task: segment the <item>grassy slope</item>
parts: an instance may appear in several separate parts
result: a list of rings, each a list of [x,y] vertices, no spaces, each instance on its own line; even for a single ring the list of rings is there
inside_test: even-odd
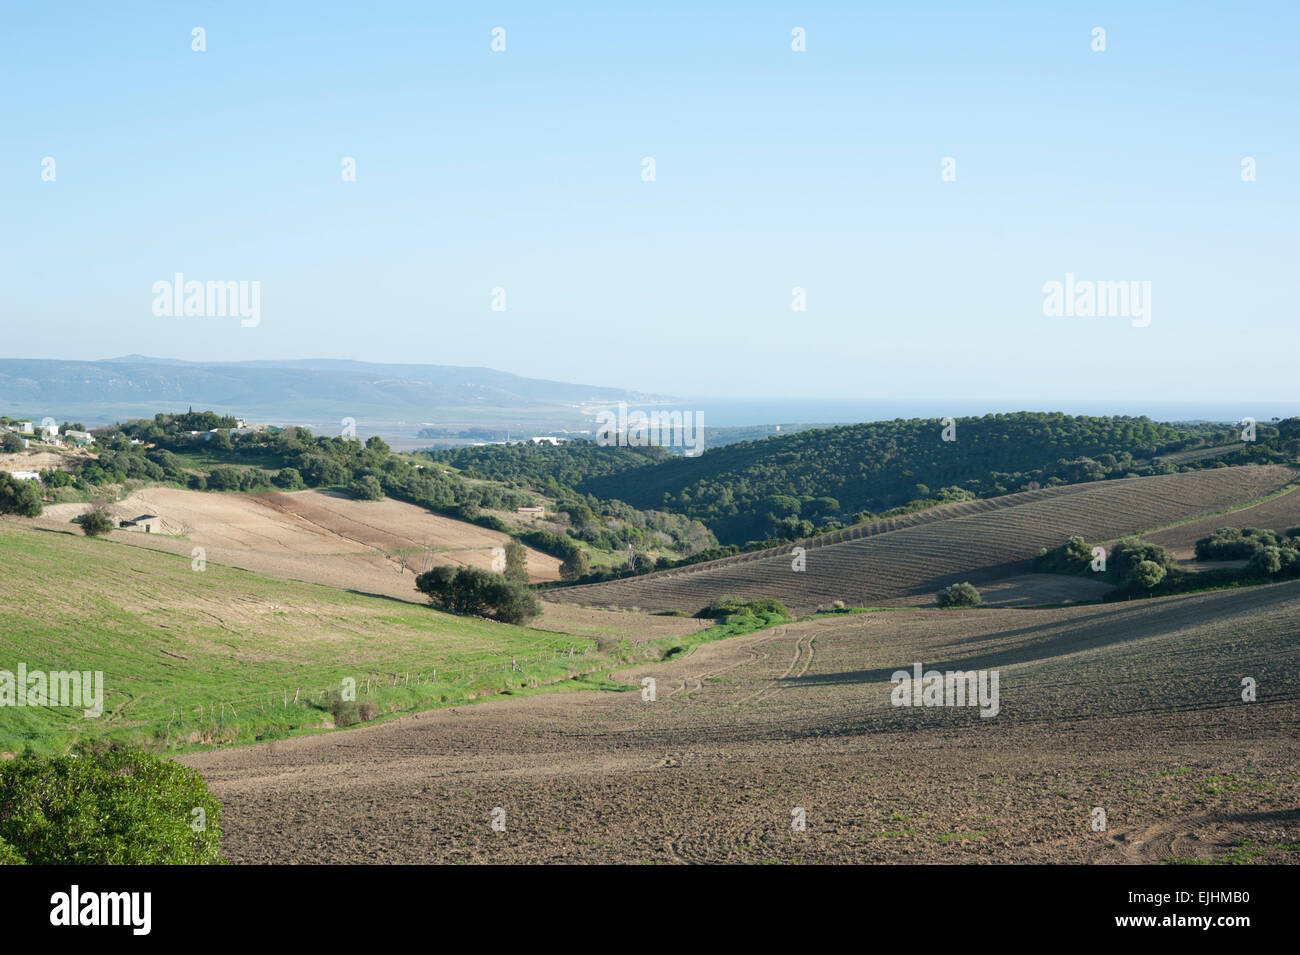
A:
[[[58,750],[82,735],[106,735],[155,748],[177,749],[216,743],[240,743],[333,727],[324,694],[338,691],[347,676],[357,681],[357,702],[375,702],[380,718],[494,695],[615,686],[598,676],[633,659],[654,659],[772,622],[742,618],[693,634],[632,642],[612,625],[573,627],[574,633],[519,627],[448,615],[423,606],[264,576],[210,563],[199,573],[186,558],[0,520],[0,669],[102,671],[104,675],[104,716],[87,720],[78,709],[0,707],[0,752]]]
[[[292,581],[278,580],[212,564],[193,572],[189,559],[0,521],[0,668],[14,672],[21,661],[31,670],[102,670],[105,683],[104,717],[89,721],[73,710],[0,707],[0,751],[57,746],[80,734],[109,734],[159,745],[248,740],[256,735],[332,725],[328,713],[306,701],[340,687],[344,676],[358,680],[358,700],[377,702],[381,714],[464,700],[585,669],[580,656],[593,645],[590,638],[454,617],[420,606]],[[298,706],[282,704],[298,693]]]

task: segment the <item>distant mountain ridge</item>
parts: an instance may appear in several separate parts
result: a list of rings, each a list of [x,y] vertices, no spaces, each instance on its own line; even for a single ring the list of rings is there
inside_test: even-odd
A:
[[[530,378],[486,368],[413,364],[383,364],[337,359],[270,360],[237,362],[191,362],[132,355],[97,361],[68,361],[41,359],[0,359],[0,413],[75,419],[109,420],[193,407],[258,419],[333,422],[345,415],[378,423],[431,421],[577,424],[583,420],[579,407],[588,403],[654,400],[649,396],[621,389]]]

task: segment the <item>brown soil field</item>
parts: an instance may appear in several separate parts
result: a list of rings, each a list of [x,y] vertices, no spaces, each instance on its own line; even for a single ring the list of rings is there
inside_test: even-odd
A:
[[[368,728],[186,756],[223,802],[223,850],[236,863],[612,862],[617,863],[997,862],[1128,863],[1239,859],[1259,864],[1300,862],[1300,684],[1296,683],[1300,581],[1269,586],[1108,605],[1047,609],[897,610],[819,618],[700,647],[683,658],[614,673],[629,692],[555,694],[429,712]],[[969,707],[891,705],[892,673],[918,662],[938,670],[997,670],[1000,712],[988,719]],[[647,675],[657,680],[657,699],[644,702],[638,686]],[[1258,701],[1242,701],[1242,678],[1258,680]],[[504,809],[504,832],[491,826],[495,808]],[[806,815],[806,830],[791,826],[798,808]],[[1097,808],[1105,812],[1105,829],[1094,832]]]
[[[1163,546],[1180,559],[1194,558],[1194,545],[1197,540],[1211,535],[1216,529],[1228,527],[1253,527],[1282,532],[1292,527],[1300,526],[1300,489],[1293,489],[1283,494],[1253,506],[1228,513],[1206,518],[1164,530],[1141,535],[1143,540]]]
[[[368,503],[320,491],[227,494],[156,487],[142,490],[108,508],[115,517],[130,519],[145,513],[158,515],[163,523],[159,534],[120,529],[111,535],[118,542],[189,556],[194,547],[203,547],[208,561],[261,573],[416,602],[424,600],[414,587],[415,575],[433,565],[447,563],[491,569],[494,547],[503,547],[509,538],[501,533],[434,514],[417,506],[390,499]],[[67,531],[72,518],[90,508],[86,504],[50,505],[32,524]],[[527,565],[533,581],[557,580],[559,560],[528,548]]]
[[[5,471],[32,470],[40,471],[49,468],[68,470],[77,459],[95,457],[85,449],[73,448],[56,450],[41,446],[34,446],[26,450],[11,454],[0,454],[0,470]]]
[[[695,612],[723,595],[778,599],[798,615],[840,599],[850,606],[876,606],[906,598],[909,603],[929,603],[940,588],[965,579],[979,586],[1028,573],[1030,560],[1041,548],[1057,546],[1074,533],[1093,541],[1104,541],[1168,525],[1259,500],[1295,479],[1295,471],[1281,466],[1247,466],[1074,485],[946,506],[801,542],[806,549],[806,570],[792,570],[792,545],[612,582],[549,590],[548,599],[585,605]],[[1044,603],[1028,592],[1024,604]]]

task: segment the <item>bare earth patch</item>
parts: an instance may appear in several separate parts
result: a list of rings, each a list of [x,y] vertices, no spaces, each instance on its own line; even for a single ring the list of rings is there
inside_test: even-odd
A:
[[[115,517],[124,520],[151,513],[161,518],[160,532],[147,534],[125,529],[112,532],[115,541],[190,557],[195,546],[204,548],[206,560],[260,573],[419,602],[423,599],[414,586],[415,575],[438,563],[491,569],[494,550],[510,540],[505,534],[434,514],[420,507],[395,500],[364,502],[320,491],[231,494],[149,487],[108,508]],[[34,523],[51,529],[68,530],[73,517],[89,509],[87,504],[51,504]],[[558,559],[529,548],[528,568],[533,581],[558,580]]]
[[[1263,863],[1295,862],[1300,841],[1300,744],[1297,740],[1300,582],[1112,605],[1036,610],[901,610],[823,618],[704,646],[682,659],[615,673],[630,692],[551,695],[433,712],[355,731],[182,757],[202,772],[225,806],[223,849],[234,862],[1069,862],[1118,863],[1234,859]],[[987,719],[972,708],[891,706],[892,673],[916,662],[941,670],[993,669],[1000,672],[1000,713]],[[657,679],[657,701],[643,702],[638,686],[645,675]],[[1241,677],[1258,680],[1258,702],[1241,701]],[[505,809],[505,832],[490,827],[495,807]],[[795,808],[806,812],[806,832],[791,828]],[[1105,830],[1091,828],[1098,807],[1106,812]]]

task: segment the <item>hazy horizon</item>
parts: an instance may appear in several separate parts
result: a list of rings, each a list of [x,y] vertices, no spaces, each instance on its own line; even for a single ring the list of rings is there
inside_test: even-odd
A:
[[[6,322],[32,331],[21,352],[69,361],[141,352],[230,360],[318,354],[487,367],[554,380],[598,382],[630,390],[849,400],[954,394],[1045,405],[1071,395],[1156,402],[1297,348],[1297,124],[1296,7],[1262,2],[1224,14],[1212,4],[1091,4],[1083,10],[1014,3],[977,11],[950,2],[913,9],[756,8],[743,17],[674,4],[641,11],[580,4],[545,11],[508,3],[483,13],[398,2],[372,11],[237,2],[210,9],[146,1],[121,10],[73,3],[80,43],[68,43],[67,23],[33,6],[10,10],[0,50],[7,85],[41,92],[0,103],[8,140],[0,165],[0,195],[12,237],[0,262]],[[257,319],[155,315],[155,285],[182,281],[258,283]],[[1101,315],[1072,294],[1085,283],[1125,283],[1134,315]],[[1049,303],[1051,282],[1071,290],[1059,315]]]

